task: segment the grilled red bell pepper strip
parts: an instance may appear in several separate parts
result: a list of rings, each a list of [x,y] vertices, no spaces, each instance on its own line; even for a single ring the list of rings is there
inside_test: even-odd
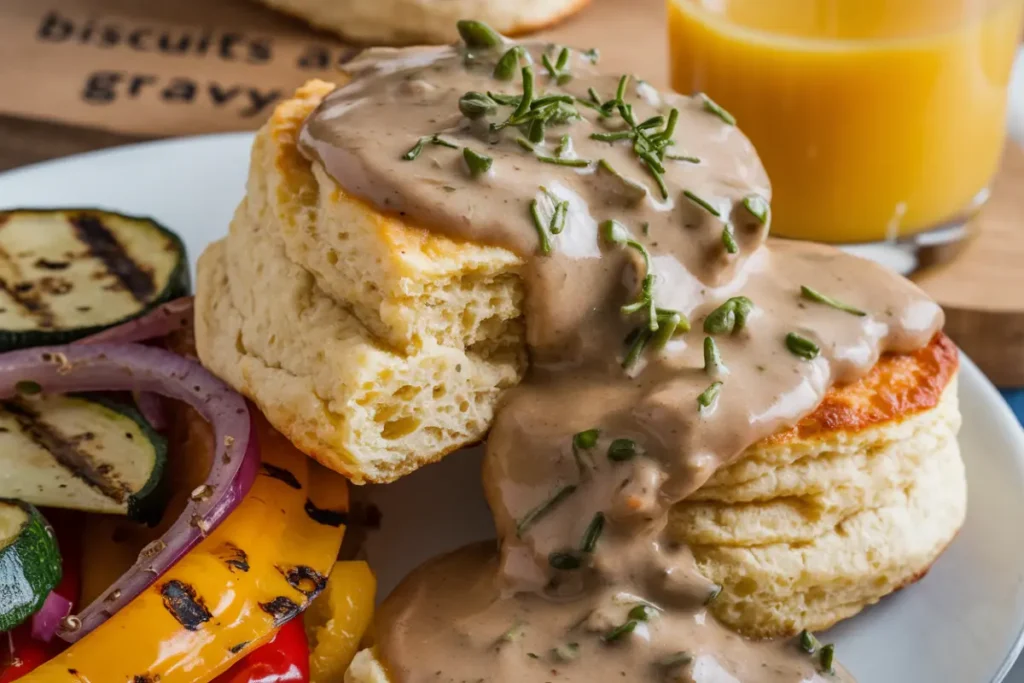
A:
[[[48,660],[60,650],[61,645],[57,643],[43,643],[32,638],[30,625],[26,623],[5,634],[0,634],[0,683],[10,683],[20,678]]]
[[[309,645],[301,618],[296,618],[282,626],[270,641],[252,652],[226,672],[216,679],[214,683],[309,683]]]

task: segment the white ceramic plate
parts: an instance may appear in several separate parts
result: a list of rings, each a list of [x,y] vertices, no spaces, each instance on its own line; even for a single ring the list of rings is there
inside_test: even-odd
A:
[[[970,496],[967,522],[959,536],[925,579],[837,628],[829,637],[836,640],[840,658],[865,683],[996,683],[1006,676],[1021,646],[1024,629],[1024,434],[998,393],[967,358],[963,360],[960,389],[964,423],[960,438],[967,466]],[[155,217],[183,236],[194,262],[207,243],[224,235],[230,216],[242,194],[251,135],[229,134],[142,144],[54,161],[0,175],[0,207],[94,206]],[[384,596],[409,569],[433,555],[494,534],[479,483],[479,452],[467,449],[391,485],[367,487],[356,492],[359,497],[370,497],[383,511],[382,529],[369,539],[368,554],[377,571]]]

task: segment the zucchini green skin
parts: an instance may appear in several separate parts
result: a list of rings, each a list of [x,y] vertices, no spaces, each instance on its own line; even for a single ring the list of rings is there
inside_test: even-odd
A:
[[[144,486],[128,498],[128,518],[154,526],[159,522],[168,499],[169,492],[163,475],[166,469],[168,446],[167,439],[157,432],[131,403],[118,400],[112,395],[99,393],[74,394],[74,396],[100,404],[122,415],[136,423],[154,450],[155,460],[149,479]]]
[[[15,506],[26,512],[29,518],[14,538],[0,539],[0,631],[8,631],[23,622],[41,608],[48,594],[60,582],[62,575],[61,558],[56,540],[51,529],[37,509],[26,503],[0,498],[0,505]]]
[[[9,425],[6,436],[16,439],[0,456],[0,465],[11,469],[8,476],[0,479],[0,497],[19,498],[38,505],[110,514],[127,514],[130,519],[153,525],[160,520],[169,494],[164,479],[168,449],[166,439],[152,428],[124,393],[77,393],[44,398],[40,401],[17,401],[0,403],[4,411],[0,414]],[[82,434],[67,431],[67,417],[57,419],[57,414],[68,401],[74,402],[71,425],[96,424],[88,440],[81,440]],[[32,448],[35,455],[19,470],[19,448]],[[127,462],[145,463],[146,469],[122,469]],[[38,461],[45,469],[29,463],[40,456],[47,459]],[[122,440],[122,435],[132,435],[132,441]],[[103,411],[93,418],[91,410]],[[125,478],[127,470],[135,473]],[[123,420],[133,423],[131,429]]]
[[[20,214],[60,214],[98,216],[114,216],[127,221],[143,223],[156,232],[167,238],[178,255],[177,261],[163,288],[137,310],[131,314],[105,324],[51,329],[10,330],[0,328],[0,352],[45,345],[53,345],[69,343],[138,318],[165,303],[191,294],[191,280],[188,255],[184,244],[178,235],[152,218],[121,213],[94,208],[62,207],[58,208],[23,208],[0,211],[0,230],[8,217]]]

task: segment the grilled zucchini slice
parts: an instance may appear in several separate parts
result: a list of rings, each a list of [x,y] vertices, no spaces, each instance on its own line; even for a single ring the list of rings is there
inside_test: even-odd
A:
[[[34,507],[24,502],[0,499],[0,632],[7,631],[18,625],[41,608],[48,594],[60,581],[62,574],[61,559],[56,541],[48,524]]]
[[[179,237],[153,220],[93,209],[18,209],[0,212],[0,352],[33,346],[67,343],[139,316],[163,303],[191,293],[187,253]]]
[[[107,394],[30,396],[0,403],[0,497],[22,500],[35,505],[123,515],[139,521],[153,522],[158,519],[165,502],[164,488],[160,485],[167,458],[167,441],[152,429],[134,407]]]

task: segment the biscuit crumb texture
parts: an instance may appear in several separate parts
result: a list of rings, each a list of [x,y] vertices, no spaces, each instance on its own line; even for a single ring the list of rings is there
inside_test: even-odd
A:
[[[235,212],[228,238],[210,246],[199,261],[196,306],[196,342],[203,363],[258,405],[274,426],[307,454],[358,483],[390,481],[484,437],[502,391],[518,383],[526,365],[521,317],[522,285],[518,273],[522,261],[504,249],[460,244],[379,214],[361,200],[346,195],[322,169],[299,153],[297,141],[302,122],[334,85],[313,80],[278,107],[254,140],[246,197]]]
[[[719,471],[706,486],[671,511],[670,534],[691,546],[699,570],[724,588],[710,608],[723,623],[749,637],[784,637],[804,629],[823,630],[852,615],[890,593],[921,578],[959,530],[966,514],[966,479],[956,437],[960,422],[954,377],[933,408],[858,430],[823,433],[812,438],[756,444],[731,466]]]

